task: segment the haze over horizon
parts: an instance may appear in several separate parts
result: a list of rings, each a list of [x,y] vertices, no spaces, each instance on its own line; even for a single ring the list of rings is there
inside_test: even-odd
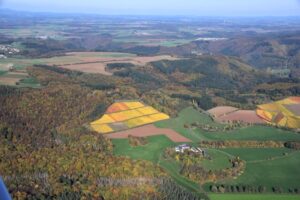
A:
[[[63,1],[55,0],[5,0],[0,0],[0,8],[26,11],[43,12],[78,13],[89,13],[110,15],[183,15],[206,16],[300,16],[300,0],[254,0],[250,1],[242,0],[209,0],[211,1],[203,0],[188,0],[184,1],[180,0],[165,0],[161,1],[157,0],[132,0],[128,1],[120,0],[112,0],[108,1],[100,0],[87,0],[83,2],[79,0],[67,0]]]

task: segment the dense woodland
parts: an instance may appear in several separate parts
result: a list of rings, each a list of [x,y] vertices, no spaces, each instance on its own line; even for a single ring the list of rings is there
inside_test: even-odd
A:
[[[0,170],[11,194],[16,199],[78,199],[82,198],[90,199],[174,199],[193,195],[181,188],[170,180],[166,184],[152,183],[138,183],[139,179],[132,181],[139,186],[124,185],[101,187],[97,187],[100,177],[107,177],[110,182],[121,179],[144,178],[153,179],[166,177],[166,173],[159,167],[147,161],[133,161],[128,158],[116,157],[112,154],[112,144],[109,140],[85,127],[86,124],[102,115],[107,107],[116,99],[141,99],[140,92],[121,79],[99,75],[89,75],[44,65],[39,65],[28,69],[31,75],[35,77],[43,86],[39,89],[20,89],[4,86],[0,86],[0,100],[1,104],[0,111],[0,133],[1,140],[0,149],[1,153]],[[149,96],[148,102],[154,104],[158,102],[155,94],[149,92],[142,96]],[[145,144],[146,140],[134,140],[133,145]],[[172,107],[166,107],[162,104],[160,108],[171,111]],[[194,199],[199,198],[194,195]]]

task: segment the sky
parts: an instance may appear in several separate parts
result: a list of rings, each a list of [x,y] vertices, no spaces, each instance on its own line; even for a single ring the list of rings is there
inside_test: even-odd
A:
[[[7,8],[16,10],[49,12],[78,13],[88,13],[121,15],[183,15],[206,16],[300,16],[300,0],[0,0],[0,8]]]

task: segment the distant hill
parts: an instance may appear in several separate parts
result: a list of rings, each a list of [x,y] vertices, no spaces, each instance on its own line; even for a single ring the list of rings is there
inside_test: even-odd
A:
[[[273,36],[269,34],[260,36],[255,36],[253,37],[249,36],[237,37],[232,39],[216,41],[208,42],[197,42],[198,47],[204,51],[209,52],[215,54],[221,54],[230,56],[234,56],[238,57],[242,59],[247,63],[258,68],[265,68],[270,67],[279,68],[287,65],[292,68],[296,69],[300,69],[300,35],[298,31],[294,33],[289,33],[285,34],[283,33]]]

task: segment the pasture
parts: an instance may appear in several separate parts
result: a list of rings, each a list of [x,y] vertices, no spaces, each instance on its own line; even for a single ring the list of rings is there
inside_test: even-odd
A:
[[[300,188],[299,182],[300,178],[299,168],[300,162],[300,152],[285,148],[227,148],[225,149],[206,149],[207,153],[213,158],[210,160],[202,160],[202,166],[208,170],[220,170],[231,166],[229,159],[237,156],[246,162],[246,167],[242,175],[234,179],[228,179],[217,182],[217,184],[258,186],[261,185],[266,186],[268,194],[261,195],[255,194],[210,194],[211,200],[218,199],[267,199],[280,199],[284,198],[293,200],[299,198],[299,196],[289,195],[271,194],[273,186],[282,188],[284,193],[287,193],[289,188]],[[185,137],[193,141],[192,145],[196,146],[198,141],[203,140],[259,140],[263,141],[272,140],[282,141],[295,140],[300,140],[300,135],[293,132],[266,126],[252,126],[226,132],[207,132],[203,130],[185,128],[183,124],[197,122],[221,127],[225,125],[215,123],[209,116],[190,107],[181,111],[176,119],[175,118],[155,123],[155,125],[161,128],[171,128]],[[134,147],[129,146],[128,139],[113,139],[114,149],[114,154],[119,155],[128,156],[134,159],[146,159],[158,164],[175,180],[181,185],[192,191],[202,192],[202,187],[208,192],[210,183],[200,186],[196,183],[180,175],[180,164],[174,160],[167,160],[162,157],[162,153],[168,147],[176,145],[164,136],[153,136],[148,138],[149,143],[146,146]]]
[[[300,161],[300,152],[296,152],[286,156],[282,157],[272,160],[268,160],[253,162],[247,162],[245,172],[239,177],[235,180],[228,181],[228,183],[237,184],[260,185],[266,186],[269,190],[274,186],[278,186],[283,188],[286,192],[288,188],[300,188],[300,181],[299,183],[300,177],[299,169]]]
[[[195,142],[202,140],[221,140],[250,140],[265,141],[269,140],[280,141],[300,141],[300,135],[294,132],[276,128],[274,127],[259,125],[254,125],[249,127],[245,127],[229,131],[223,132],[225,131],[209,132],[205,131],[198,128],[194,129],[185,128],[184,125],[194,123],[192,122],[197,122],[201,124],[207,124],[221,128],[226,125],[215,123],[207,114],[198,112],[198,111],[191,107],[188,107],[180,112],[177,117],[172,119],[155,123],[156,126],[160,127],[169,128],[173,129]]]
[[[271,194],[210,194],[208,195],[211,200],[298,200],[300,199],[298,195],[289,195]]]
[[[169,147],[176,144],[163,135],[158,135],[160,136],[152,136],[147,138],[148,142],[149,143],[143,146],[131,147],[129,144],[128,139],[114,139],[112,140],[114,147],[114,153],[115,155],[124,156],[128,156],[133,159],[149,160],[157,164],[159,160],[161,155],[165,148]]]
[[[248,162],[253,162],[270,160],[273,158],[280,158],[284,157],[284,156],[295,152],[296,151],[286,148],[228,148],[220,150],[234,156],[238,156],[243,160],[247,161]]]
[[[20,87],[31,87],[35,88],[40,87],[39,83],[34,78],[30,77],[28,73],[24,70],[17,70],[12,72],[10,71],[0,71],[0,85],[6,85]]]

